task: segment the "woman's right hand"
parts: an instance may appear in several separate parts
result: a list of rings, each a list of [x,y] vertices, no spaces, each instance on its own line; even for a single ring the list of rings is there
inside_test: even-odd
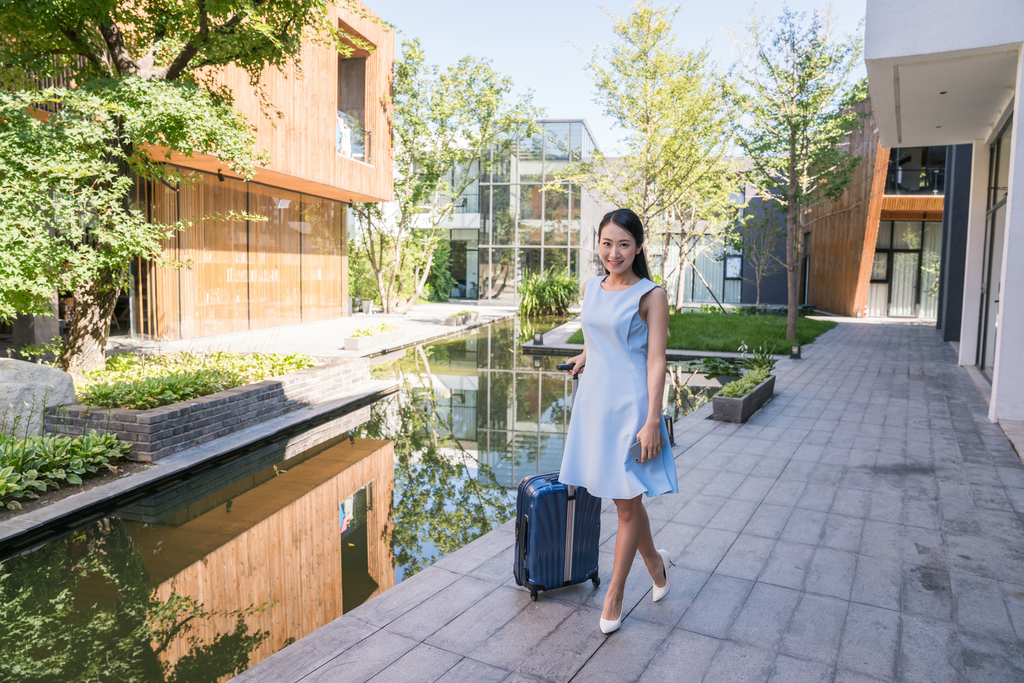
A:
[[[586,350],[584,352],[574,357],[567,359],[565,363],[572,363],[574,366],[572,370],[566,370],[567,374],[574,375],[581,371],[585,365],[586,359]]]

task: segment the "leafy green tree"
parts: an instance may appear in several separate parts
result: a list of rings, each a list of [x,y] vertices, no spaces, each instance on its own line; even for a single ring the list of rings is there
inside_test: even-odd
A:
[[[249,656],[269,635],[262,631],[251,632],[243,619],[257,607],[229,613],[236,618],[234,632],[220,634],[211,642],[201,643],[195,634],[196,626],[213,616],[196,600],[175,593],[165,602],[157,597],[141,557],[122,521],[112,518],[0,564],[0,680],[28,683],[59,681],[138,681],[172,683],[214,683],[222,677],[236,674],[248,668]],[[171,664],[159,658],[177,639],[185,639],[190,645],[189,653]]]
[[[150,224],[132,198],[137,181],[160,182],[172,186],[189,181],[164,163],[171,153],[215,155],[240,176],[251,177],[255,164],[267,162],[267,155],[256,151],[252,125],[233,109],[230,91],[216,84],[217,77],[228,65],[243,69],[271,114],[262,85],[266,67],[283,68],[297,60],[304,36],[331,41],[341,53],[351,49],[340,30],[328,21],[328,0],[222,0],[0,0],[0,188],[0,253],[0,320],[22,313],[49,314],[54,291],[69,293],[73,304],[59,365],[78,374],[101,366],[112,314],[119,292],[128,285],[128,264],[137,257],[161,262],[161,240],[183,225]],[[356,0],[342,0],[354,8]]]
[[[786,218],[786,266],[788,282],[787,338],[795,340],[800,298],[799,287],[803,245],[803,214],[807,208],[820,201],[838,199],[848,187],[860,158],[840,146],[847,136],[862,125],[861,116],[849,107],[866,96],[865,82],[853,83],[850,78],[860,59],[863,45],[859,35],[836,36],[833,11],[814,11],[809,18],[785,8],[774,23],[758,16],[746,23],[747,37],[733,36],[739,58],[740,104],[748,118],[738,142],[752,161],[754,182],[785,210]]]
[[[592,160],[572,164],[557,177],[585,185],[612,204],[633,209],[645,225],[648,254],[656,258],[652,237],[670,230],[682,234],[681,245],[696,231],[701,234],[728,226],[734,208],[729,196],[739,182],[725,157],[731,145],[736,118],[727,79],[716,71],[707,47],[691,51],[676,49],[672,22],[679,8],[652,7],[650,0],[639,0],[628,17],[611,16],[616,39],[604,53],[595,52],[587,66],[596,88],[595,99],[624,133],[622,157],[610,158],[597,151]]]
[[[495,165],[490,156],[481,159],[480,151],[494,147],[496,157],[512,148],[518,136],[530,136],[537,128],[535,121],[540,113],[532,104],[530,95],[511,100],[512,80],[495,72],[488,61],[465,57],[445,70],[426,64],[423,50],[418,40],[403,42],[401,59],[396,61],[393,89],[394,201],[388,206],[361,204],[352,206],[360,227],[358,256],[367,259],[374,274],[384,311],[406,313],[422,295],[429,279],[442,225],[453,215],[465,192]]]

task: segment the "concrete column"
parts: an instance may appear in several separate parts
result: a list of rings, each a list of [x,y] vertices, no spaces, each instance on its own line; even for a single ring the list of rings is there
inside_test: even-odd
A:
[[[989,149],[983,138],[974,141],[971,168],[967,239],[964,272],[962,315],[960,337],[960,349],[958,361],[960,365],[971,366],[976,364],[980,313],[981,289],[983,277],[986,212],[986,193],[988,181],[989,159]]]
[[[1024,51],[1021,51],[1018,65],[1012,126],[1013,137],[1011,143],[1003,259],[1000,266],[1001,286],[999,295],[998,330],[989,416],[990,420],[1024,421],[1024,320],[1024,143],[1024,108],[1021,103],[1021,95],[1024,91]]]

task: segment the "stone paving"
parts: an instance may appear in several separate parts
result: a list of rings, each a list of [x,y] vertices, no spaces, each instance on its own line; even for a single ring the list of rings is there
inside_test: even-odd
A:
[[[513,528],[508,523],[242,674],[237,681],[761,681],[861,683],[872,681],[1024,681],[1024,468],[1000,428],[984,419],[987,406],[950,349],[926,326],[843,324],[804,349],[804,360],[780,362],[776,398],[744,426],[705,421],[706,407],[679,423],[676,456],[681,493],[652,500],[647,505],[658,546],[670,549],[672,591],[663,602],[651,603],[651,580],[638,563],[627,581],[623,629],[605,638],[597,629],[603,593],[587,584],[545,593],[536,604],[511,579]],[[611,573],[615,515],[607,504],[602,520],[601,576]]]
[[[319,358],[340,357],[364,357],[381,349],[377,347],[354,351],[343,349],[343,338],[360,328],[374,327],[384,323],[396,324],[402,329],[402,336],[386,345],[392,349],[447,334],[464,332],[468,326],[452,327],[444,325],[446,317],[464,310],[473,310],[479,313],[478,324],[484,324],[512,316],[517,310],[512,305],[483,304],[467,301],[448,303],[429,303],[416,305],[406,315],[358,314],[341,318],[174,341],[155,341],[135,339],[125,336],[114,336],[109,339],[107,352],[144,351],[158,353],[172,353],[177,351],[208,352],[221,350],[238,352],[287,353],[302,352]]]

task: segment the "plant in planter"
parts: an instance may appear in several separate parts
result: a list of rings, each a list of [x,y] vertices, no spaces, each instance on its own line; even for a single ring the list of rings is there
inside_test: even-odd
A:
[[[375,326],[356,329],[351,336],[344,338],[344,349],[349,350],[359,350],[373,346],[380,346],[394,340],[401,334],[400,327],[394,324],[385,322]]]
[[[746,356],[746,345],[742,344],[739,350],[744,353],[740,363],[743,373],[738,379],[726,385],[712,398],[714,420],[743,423],[773,395],[775,380],[773,373],[776,361],[765,344],[761,346],[749,357]]]
[[[478,312],[473,310],[463,310],[448,316],[445,321],[445,326],[458,326],[463,324],[476,322],[478,316]]]

